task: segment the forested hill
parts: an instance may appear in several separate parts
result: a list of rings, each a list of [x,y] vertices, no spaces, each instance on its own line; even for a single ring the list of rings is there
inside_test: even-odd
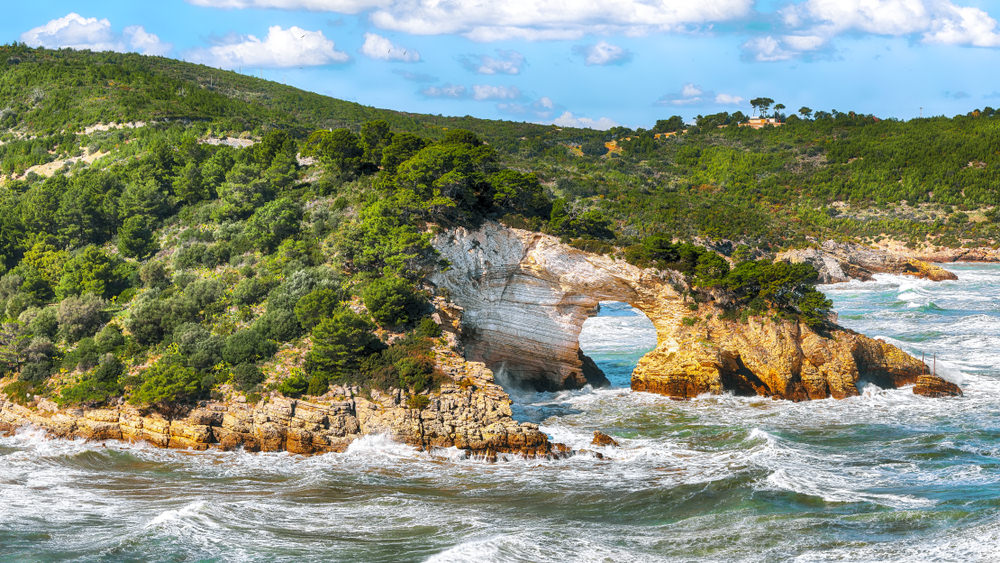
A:
[[[535,173],[547,191],[561,201],[556,210],[573,215],[599,210],[626,244],[655,233],[683,239],[725,239],[767,250],[803,245],[829,238],[873,242],[889,238],[910,245],[992,245],[1000,238],[995,207],[1000,203],[1000,118],[992,108],[970,111],[968,115],[902,121],[834,110],[787,115],[783,127],[754,130],[737,126],[747,118],[741,112],[701,116],[691,125],[674,116],[635,130],[622,127],[600,131],[491,120],[414,114],[359,105],[236,73],[159,57],[66,50],[55,51],[13,45],[0,47],[0,151],[3,174],[21,176],[31,167],[65,159],[86,146],[105,151],[132,135],[80,135],[95,124],[143,122],[157,131],[180,128],[192,135],[262,137],[267,131],[280,130],[300,141],[316,129],[346,128],[358,134],[363,123],[381,119],[393,130],[436,141],[455,128],[469,130],[492,146],[508,166]]]
[[[438,138],[449,128],[468,129],[493,142],[543,134],[555,127],[533,124],[484,120],[471,117],[447,117],[409,113],[376,108],[325,96],[230,71],[165,58],[126,53],[35,49],[20,45],[0,45],[0,104],[4,105],[0,127],[38,134],[80,130],[95,123],[176,120],[211,121],[223,128],[238,131],[277,127],[303,136],[315,129],[346,127],[357,130],[363,122],[379,119],[388,122],[394,130],[406,131],[430,138]]]

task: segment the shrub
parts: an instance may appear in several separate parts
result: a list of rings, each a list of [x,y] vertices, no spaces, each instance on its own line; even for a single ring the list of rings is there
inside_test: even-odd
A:
[[[362,293],[363,301],[374,319],[382,326],[394,326],[406,324],[417,318],[426,305],[426,301],[419,295],[411,284],[402,278],[391,276],[386,276],[370,283]]]
[[[232,380],[236,388],[245,392],[251,390],[265,380],[265,376],[257,366],[252,364],[240,364],[232,369]]]
[[[277,389],[283,395],[294,398],[299,397],[307,391],[309,383],[306,379],[299,374],[295,374],[281,382]]]
[[[429,317],[426,317],[421,320],[414,332],[419,336],[430,338],[440,337],[442,334],[442,327]]]
[[[233,299],[236,304],[249,306],[260,303],[271,289],[271,284],[257,276],[242,279],[235,287],[233,291]]]
[[[312,291],[301,298],[296,304],[294,309],[295,315],[302,328],[310,330],[323,319],[329,317],[338,307],[343,297],[341,293],[330,288],[324,287]]]
[[[193,401],[202,393],[201,378],[195,369],[185,366],[178,354],[174,353],[161,358],[142,374],[142,382],[139,388],[133,392],[130,401],[136,404],[147,405],[162,410],[169,410],[174,404]]]
[[[186,360],[186,365],[202,372],[210,370],[222,360],[222,350],[223,344],[221,338],[200,325],[196,323],[185,323],[178,326],[174,331],[172,339],[179,352]]]
[[[259,332],[262,336],[277,342],[283,342],[295,339],[303,333],[302,328],[296,316],[293,312],[282,309],[270,310],[259,318],[254,325],[254,329]]]
[[[310,376],[319,375],[329,381],[350,381],[357,376],[357,370],[362,359],[377,351],[381,344],[372,332],[373,327],[367,320],[348,309],[340,309],[312,329],[312,348],[308,354],[306,368]]]
[[[254,329],[243,329],[231,335],[226,340],[222,352],[223,359],[231,365],[254,363],[260,360],[271,356],[276,350],[275,344],[266,338],[258,331]]]
[[[139,268],[139,277],[144,286],[151,288],[162,289],[170,285],[170,277],[166,266],[163,262],[157,261],[148,261]]]
[[[55,337],[57,333],[59,324],[58,317],[58,308],[54,307],[47,307],[43,308],[32,308],[23,312],[18,318],[22,324],[27,326],[28,332],[35,336],[43,336],[51,339]]]
[[[29,343],[24,352],[24,361],[22,369],[19,376],[19,380],[35,383],[41,382],[45,380],[51,375],[53,367],[53,361],[56,357],[57,351],[51,340],[45,337],[35,337]]]
[[[378,353],[367,358],[361,368],[363,381],[373,387],[381,389],[399,388],[408,389],[415,393],[437,386],[441,380],[441,374],[436,372],[431,339],[411,334]]]
[[[153,233],[152,221],[141,215],[126,218],[118,232],[118,249],[125,256],[138,259],[143,259],[151,255],[159,249]]]
[[[125,345],[126,340],[119,327],[112,324],[107,324],[95,337],[95,342],[100,353],[104,354],[116,351],[121,347]]]
[[[105,320],[105,312],[106,302],[99,297],[89,294],[85,294],[81,296],[70,296],[63,300],[58,306],[58,316],[59,330],[68,342],[74,342],[87,335],[92,335]]]
[[[74,385],[64,388],[56,401],[61,405],[68,405],[72,404],[88,406],[96,406],[107,403],[111,399],[120,395],[123,390],[118,380],[124,371],[124,365],[112,354],[106,354],[101,359],[97,368]]]

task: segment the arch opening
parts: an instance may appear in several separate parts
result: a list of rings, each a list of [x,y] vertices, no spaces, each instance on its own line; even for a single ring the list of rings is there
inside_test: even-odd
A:
[[[640,310],[620,301],[601,301],[596,313],[584,322],[578,338],[581,353],[590,358],[604,374],[613,388],[629,388],[632,373],[641,358],[657,346],[657,334],[653,322]]]

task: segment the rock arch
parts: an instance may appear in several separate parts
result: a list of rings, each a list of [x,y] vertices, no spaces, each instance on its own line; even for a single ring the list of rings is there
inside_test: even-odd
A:
[[[683,281],[676,272],[641,269],[624,261],[575,249],[548,235],[511,228],[489,222],[475,230],[460,228],[437,235],[432,243],[450,266],[431,276],[431,281],[444,290],[460,318],[460,337],[467,360],[481,361],[493,369],[504,367],[513,381],[542,390],[568,389],[607,382],[602,373],[579,349],[579,334],[586,319],[594,314],[601,300],[626,302],[649,317],[657,332],[657,347],[642,358],[632,375],[632,389],[681,397],[728,391],[795,399],[840,398],[858,394],[857,383],[863,379],[894,387],[921,381],[939,390],[945,381],[929,375],[927,366],[891,345],[838,327],[823,336],[797,322],[758,317],[743,323],[722,318],[722,310],[709,302],[694,307],[682,297]]]

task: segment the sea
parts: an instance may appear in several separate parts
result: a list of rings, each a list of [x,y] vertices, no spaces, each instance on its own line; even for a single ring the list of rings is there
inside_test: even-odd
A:
[[[959,280],[936,283],[892,275],[820,288],[833,300],[842,325],[893,343],[936,364],[937,372],[961,384],[964,398],[931,399],[868,385],[857,398],[800,402],[729,396],[702,396],[686,402],[628,390],[629,376],[637,360],[656,343],[650,320],[624,304],[608,303],[585,325],[580,344],[610,376],[612,388],[553,393],[512,392],[517,418],[538,423],[553,440],[592,452],[561,460],[507,458],[495,463],[465,458],[456,450],[421,452],[376,435],[357,441],[344,453],[308,457],[284,453],[196,452],[158,449],[147,445],[49,439],[32,427],[0,440],[0,561],[433,561],[519,561],[1000,561],[1000,265],[948,264]],[[621,447],[594,447],[589,444],[595,429],[613,436]]]

